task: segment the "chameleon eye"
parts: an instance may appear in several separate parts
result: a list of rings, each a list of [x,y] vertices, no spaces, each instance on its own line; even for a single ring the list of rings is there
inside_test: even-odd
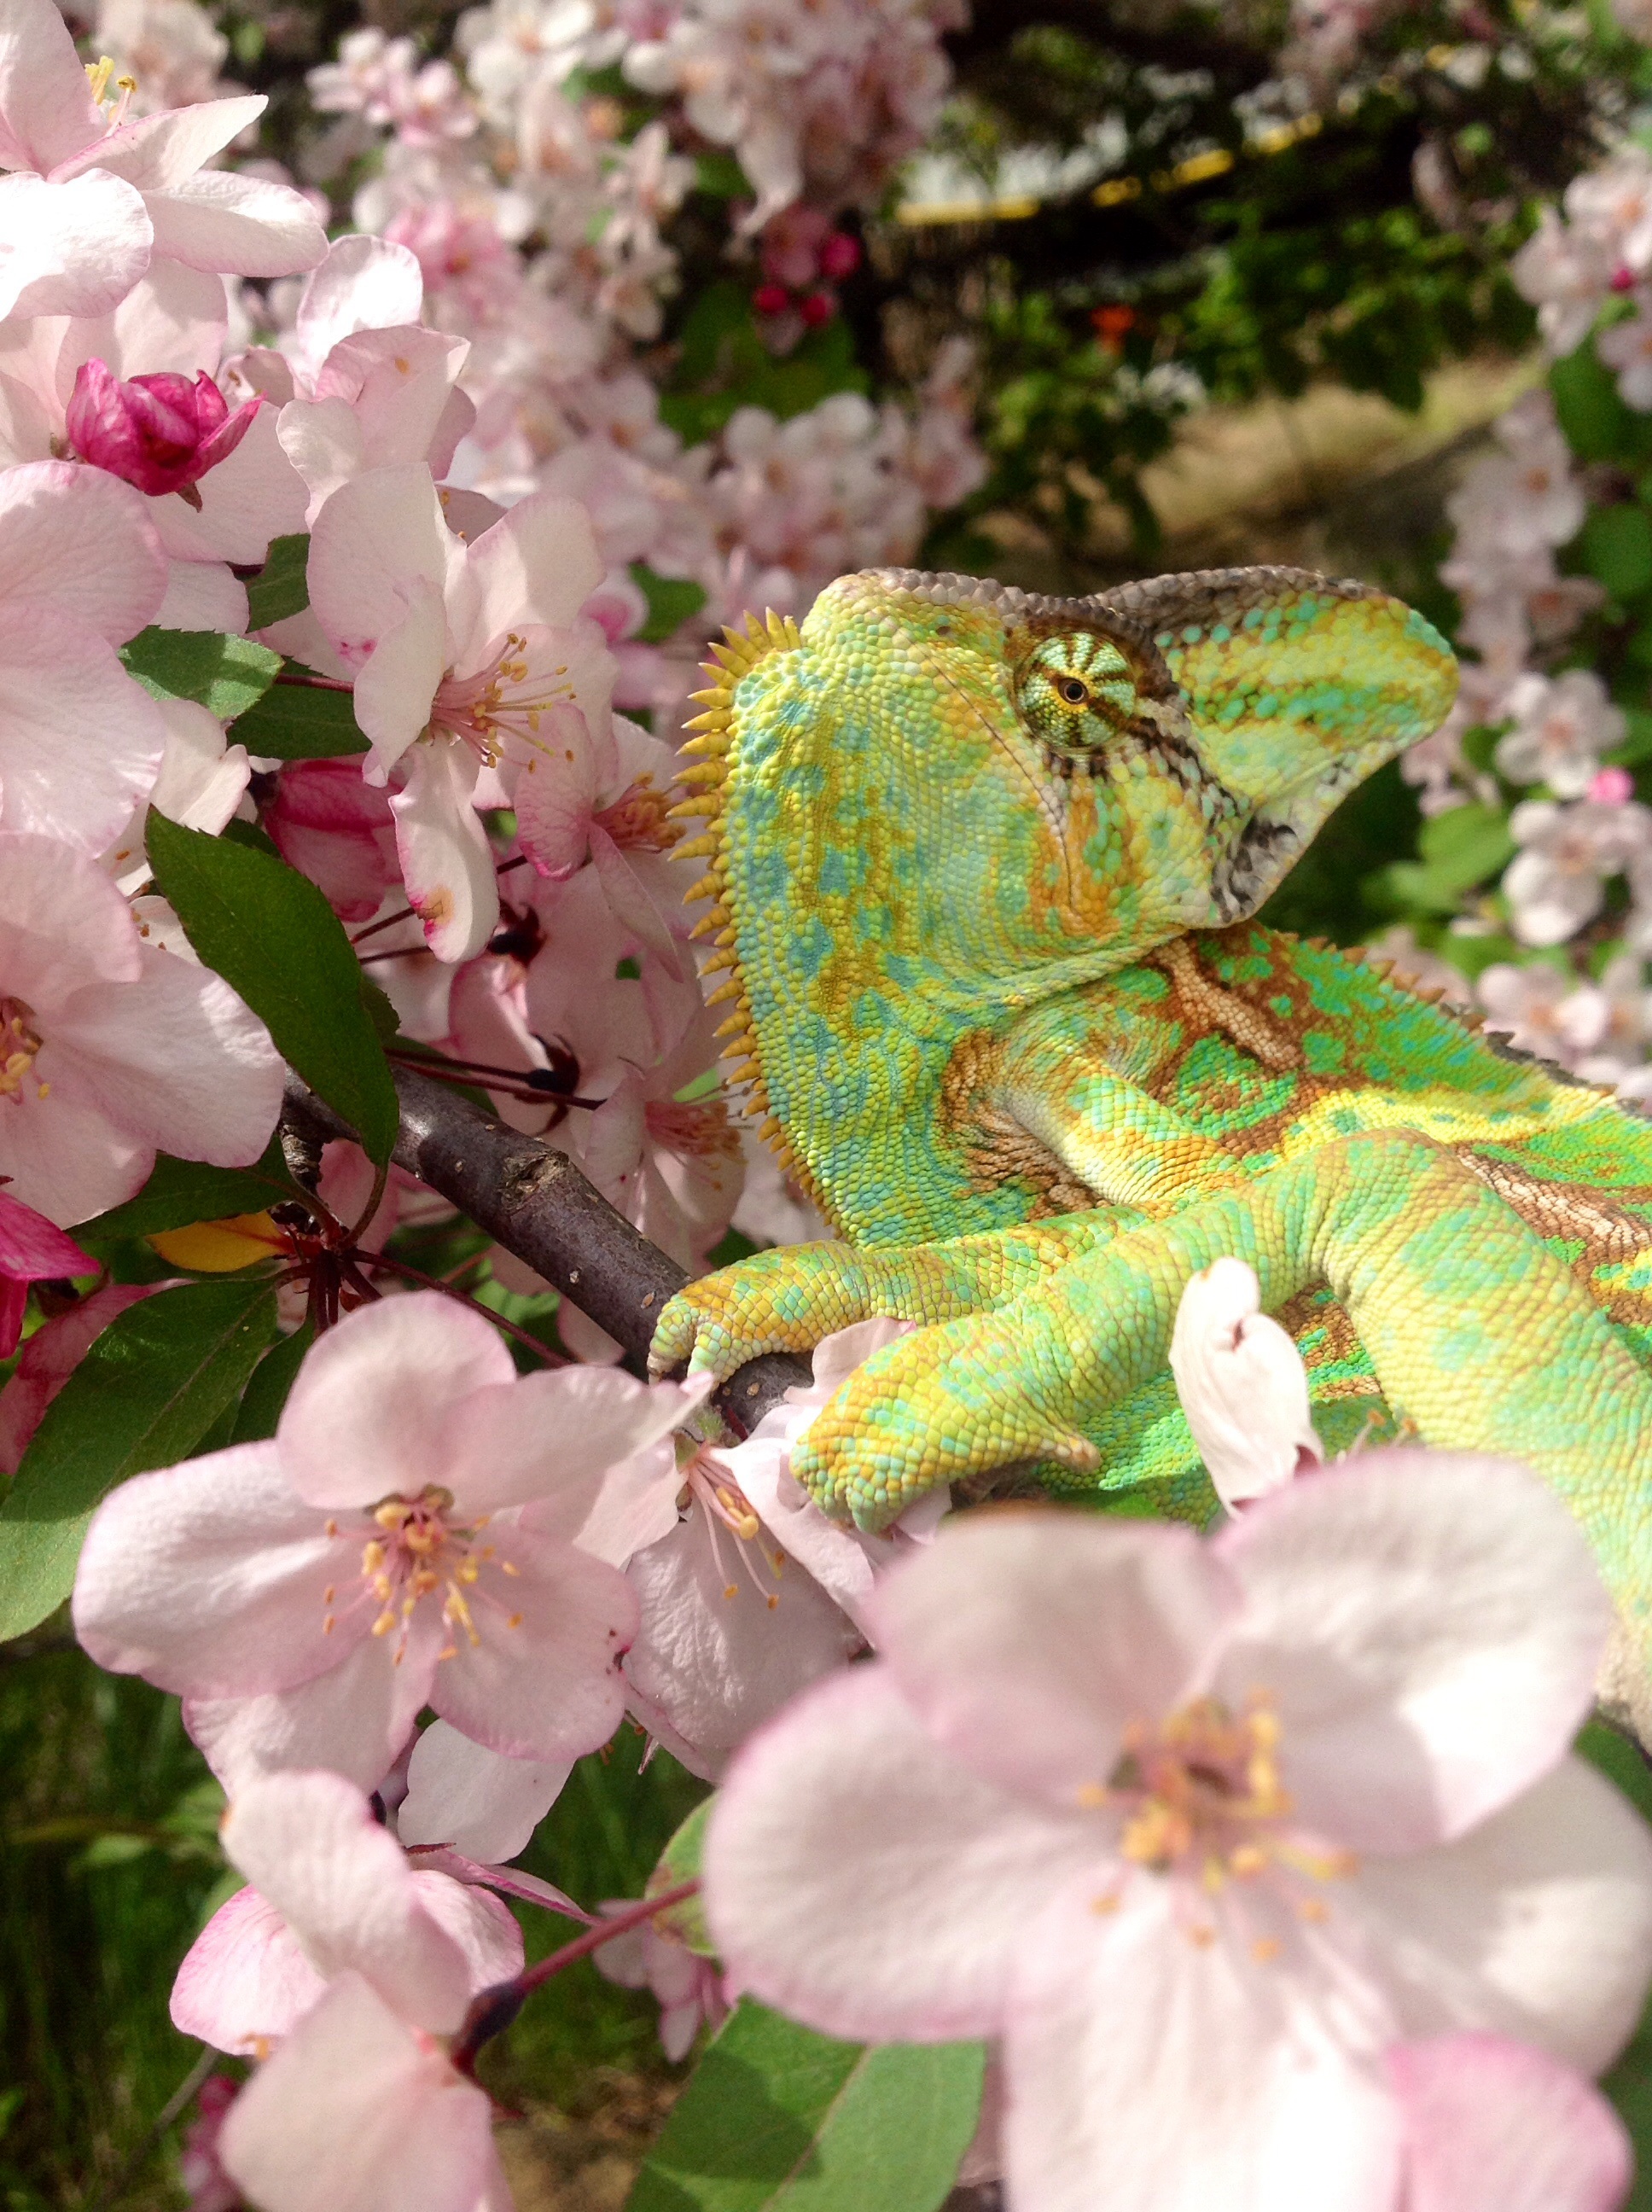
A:
[[[1017,702],[1022,718],[1033,734],[1062,753],[1084,755],[1104,746],[1114,734],[1128,725],[1136,713],[1136,684],[1133,665],[1115,640],[1088,630],[1048,637],[1038,643],[1016,672]]]

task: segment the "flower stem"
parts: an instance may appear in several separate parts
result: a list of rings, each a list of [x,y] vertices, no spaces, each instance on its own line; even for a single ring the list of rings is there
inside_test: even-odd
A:
[[[699,1879],[691,1879],[609,1917],[510,1980],[482,1990],[473,2001],[450,2054],[453,2065],[463,2073],[471,2073],[481,2045],[512,2025],[526,1997],[546,1981],[611,1940],[698,1893]]]

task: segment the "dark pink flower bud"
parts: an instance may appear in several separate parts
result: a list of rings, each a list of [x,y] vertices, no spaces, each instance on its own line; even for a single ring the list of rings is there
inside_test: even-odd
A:
[[[841,280],[853,274],[861,260],[861,246],[853,237],[845,233],[835,232],[822,243],[818,257],[820,273],[828,279]]]
[[[760,315],[771,316],[782,313],[788,304],[789,295],[786,287],[779,283],[770,282],[759,286],[752,295],[753,307]]]
[[[233,413],[213,380],[203,371],[194,380],[171,372],[118,380],[100,359],[82,364],[67,407],[66,425],[70,446],[80,458],[120,477],[148,495],[177,492],[198,508],[197,483],[239,445],[263,400],[256,396]]]
[[[1613,273],[1610,280],[1610,289],[1613,293],[1621,294],[1633,289],[1637,281],[1634,271],[1626,265],[1620,265]]]
[[[0,1188],[0,1358],[10,1357],[21,1337],[29,1285],[33,1283],[98,1273],[98,1263],[53,1223]]]
[[[832,319],[836,311],[836,301],[830,294],[823,291],[817,291],[807,295],[799,302],[799,312],[805,325],[811,328],[823,326]]]

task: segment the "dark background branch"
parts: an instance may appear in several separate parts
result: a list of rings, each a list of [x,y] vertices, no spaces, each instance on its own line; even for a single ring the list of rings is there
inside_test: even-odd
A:
[[[647,1347],[663,1306],[689,1279],[683,1269],[637,1231],[564,1154],[485,1114],[447,1086],[408,1069],[394,1071],[402,1116],[394,1163],[451,1201],[500,1244],[528,1265],[623,1347],[623,1364],[635,1374],[646,1375]],[[743,1435],[793,1387],[811,1381],[809,1363],[792,1355],[770,1355],[748,1363],[726,1382],[712,1401],[736,1432]],[[295,1078],[289,1079],[285,1118],[301,1139],[355,1137],[352,1129]]]

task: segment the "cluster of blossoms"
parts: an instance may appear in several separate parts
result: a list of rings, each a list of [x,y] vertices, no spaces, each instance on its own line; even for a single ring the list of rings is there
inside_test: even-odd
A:
[[[688,445],[661,417],[651,347],[681,276],[669,222],[702,176],[708,146],[731,149],[756,200],[723,198],[736,264],[750,267],[750,308],[764,345],[783,354],[837,313],[837,287],[859,264],[861,248],[839,214],[874,205],[937,117],[949,77],[938,34],[961,19],[955,9],[908,0],[837,0],[834,6],[589,4],[589,0],[493,0],[460,19],[454,63],[420,63],[410,41],[365,28],[310,77],[315,106],[336,120],[307,151],[307,175],[335,186],[365,167],[350,207],[355,223],[411,250],[425,277],[425,319],[470,343],[458,380],[477,411],[449,465],[449,481],[509,503],[538,489],[570,493],[587,505],[610,581],[600,614],[621,656],[621,704],[672,716],[700,646],[720,624],[770,604],[797,615],[843,565],[910,559],[934,510],[955,504],[983,480],[986,463],[971,434],[968,352],[949,349],[908,405],[872,406],[847,393],[782,421],[764,409],[744,408],[709,441]],[[676,636],[641,642],[648,607],[627,571],[638,560],[703,598]],[[291,313],[278,287],[258,314]],[[638,123],[639,94],[653,95],[659,111]]]
[[[246,1880],[184,1959],[171,2003],[179,2029],[258,2067],[239,2094],[217,2090],[191,2141],[198,2199],[303,2212],[323,2202],[417,2212],[505,2212],[489,2102],[469,2073],[477,2044],[556,1963],[528,1971],[508,1898],[588,1923],[565,1955],[608,1948],[615,1978],[653,1987],[675,2054],[743,1991],[835,2036],[924,2042],[985,2037],[992,2060],[971,2173],[1004,2176],[1017,2207],[1149,2206],[1349,2201],[1400,2212],[1615,2212],[1631,2175],[1623,2128],[1589,2084],[1630,2034],[1652,1971],[1652,1841],[1629,1808],[1567,1748],[1589,1701],[1612,1613],[1576,1524],[1534,1478],[1503,1462],[1398,1450],[1324,1465],[1299,1358],[1239,1261],[1221,1261],[1188,1287],[1171,1357],[1184,1407],[1230,1516],[1217,1535],[1054,1510],[947,1519],[944,1495],[890,1546],[829,1524],[791,1484],[787,1455],[826,1394],[894,1325],[872,1322],[823,1347],[817,1388],[729,1451],[678,1441],[698,1393],[588,1368],[519,1376],[487,1324],[424,1292],[354,1313],[308,1353],[273,1437],[134,1479],[96,1515],[76,1583],[76,1627],[101,1663],[172,1686],[230,1793],[223,1847]],[[511,1864],[580,1751],[604,1742],[625,1705],[721,1786],[704,1841],[708,1957],[648,1900],[592,1914]]]
[[[1609,561],[1598,577],[1576,551],[1591,514],[1638,520],[1616,471],[1576,459],[1548,388],[1527,392],[1494,425],[1495,451],[1472,464],[1448,505],[1456,541],[1440,574],[1461,603],[1461,642],[1470,650],[1457,707],[1441,731],[1406,757],[1402,768],[1431,818],[1467,805],[1503,819],[1515,849],[1496,890],[1471,896],[1450,924],[1436,958],[1418,955],[1402,930],[1394,947],[1403,966],[1458,997],[1476,997],[1492,1026],[1510,1032],[1514,1042],[1633,1100],[1652,1096],[1652,1002],[1643,963],[1652,950],[1652,813],[1636,794],[1637,723],[1649,700],[1644,669],[1631,656],[1610,683],[1585,660],[1579,630],[1602,609],[1614,623],[1613,592],[1637,592],[1640,582]],[[1574,182],[1515,258],[1512,270],[1554,356],[1583,354],[1633,414],[1652,414],[1647,332],[1652,329],[1652,159],[1631,144]]]

